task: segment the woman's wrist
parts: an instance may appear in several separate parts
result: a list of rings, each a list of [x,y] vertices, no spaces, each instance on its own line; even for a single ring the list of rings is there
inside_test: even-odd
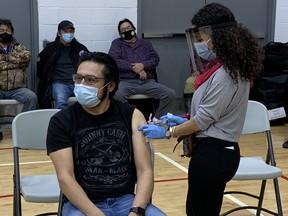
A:
[[[174,127],[170,127],[170,129],[169,129],[171,133],[171,137],[174,138],[176,138],[177,137],[175,133],[176,127],[177,126],[172,126]]]

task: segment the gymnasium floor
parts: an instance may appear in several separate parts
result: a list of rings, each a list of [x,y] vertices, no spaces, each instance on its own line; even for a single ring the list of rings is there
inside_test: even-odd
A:
[[[171,139],[169,140],[152,140],[155,153],[155,187],[152,202],[159,207],[170,216],[178,216],[185,215],[185,205],[187,186],[187,170],[189,159],[179,157],[182,148],[178,148],[173,154],[172,149],[177,140]],[[4,129],[4,138],[0,144],[0,199],[0,216],[8,216],[12,215],[13,193],[12,172],[13,174],[13,156],[11,134],[11,129]],[[272,135],[277,165],[283,170],[283,175],[279,180],[283,210],[283,214],[288,216],[288,149],[283,149],[282,144],[288,136],[288,125],[281,126],[272,126]],[[45,152],[38,153],[22,153],[26,156],[22,162],[22,166],[30,167],[25,172],[25,174],[34,174],[41,170],[41,172],[54,173],[54,168]],[[240,142],[241,154],[245,156],[260,155],[264,156],[264,146],[260,143],[264,141],[263,136],[257,136],[253,138],[249,136],[242,137]],[[23,216],[29,216],[49,211],[57,211],[57,204],[41,204],[27,203],[22,201]],[[258,192],[261,183],[257,181],[231,181],[227,186],[228,190],[238,189],[246,189],[250,192]],[[240,205],[246,205],[255,204],[255,200],[239,197],[241,196],[235,196],[231,197],[225,197],[223,202],[222,211],[225,211],[231,208]],[[275,198],[271,181],[268,181],[265,195],[264,206],[272,210],[276,210]],[[231,214],[237,216],[255,215],[252,211],[245,210],[240,212]],[[269,215],[265,213],[261,215]]]

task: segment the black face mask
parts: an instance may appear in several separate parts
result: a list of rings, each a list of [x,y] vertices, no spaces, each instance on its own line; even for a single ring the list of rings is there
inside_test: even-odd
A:
[[[131,40],[134,36],[135,38],[135,31],[133,30],[128,30],[130,31],[126,31],[121,33],[121,37],[125,40]]]
[[[10,43],[13,39],[13,38],[12,34],[2,33],[4,34],[0,34],[0,41],[4,43]]]

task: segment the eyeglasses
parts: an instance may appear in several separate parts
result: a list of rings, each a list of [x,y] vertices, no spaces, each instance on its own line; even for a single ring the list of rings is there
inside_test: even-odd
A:
[[[0,30],[0,34],[7,33],[8,34],[12,34],[12,30],[10,29],[5,29],[7,30],[1,29]]]
[[[88,85],[94,85],[101,80],[105,80],[105,78],[95,77],[97,76],[89,75],[83,76],[79,74],[73,74],[73,80],[76,84],[80,84],[84,78],[85,83]]]
[[[121,28],[120,31],[122,33],[126,31],[133,30],[133,27],[131,26],[129,26],[125,28]]]

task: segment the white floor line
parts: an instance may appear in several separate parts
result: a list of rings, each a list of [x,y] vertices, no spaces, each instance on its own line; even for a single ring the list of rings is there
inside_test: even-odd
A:
[[[37,161],[33,162],[23,162],[19,164],[21,165],[36,164],[47,163],[51,163],[51,161]],[[9,163],[5,164],[0,164],[0,167],[9,166],[14,166],[14,163]]]
[[[187,173],[188,173],[188,169],[184,167],[170,158],[163,154],[159,152],[156,152],[155,154],[167,161],[181,170]],[[224,195],[225,197],[229,199],[233,202],[237,204],[242,207],[242,206],[246,206],[248,205],[244,203],[237,199],[231,195],[227,194],[229,195]],[[247,211],[248,211],[254,214],[254,215],[256,214],[256,210],[247,209]],[[261,216],[263,216],[262,213]]]
[[[181,170],[187,173],[188,173],[188,169],[184,167],[178,163],[171,159],[165,155],[159,152],[154,153],[159,156],[172,164]]]
[[[231,195],[227,194],[228,195],[224,195],[224,196],[232,201],[242,207],[243,206],[248,206],[246,204],[237,199]],[[254,214],[255,216],[257,211],[252,209],[245,209],[248,211]],[[264,216],[262,214],[259,215]]]

